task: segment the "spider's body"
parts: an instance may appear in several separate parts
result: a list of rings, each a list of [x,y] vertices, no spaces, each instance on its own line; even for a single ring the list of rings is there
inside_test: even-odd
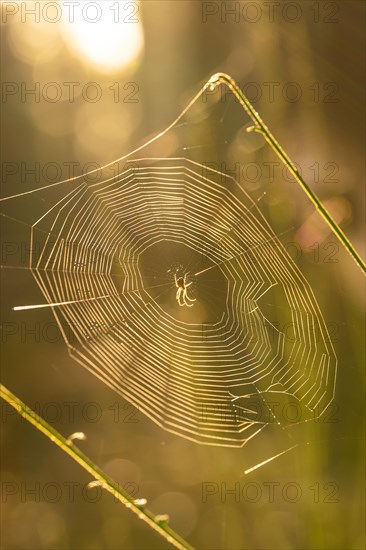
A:
[[[188,303],[190,302],[194,302],[195,300],[188,297],[187,293],[187,289],[192,283],[193,282],[187,283],[186,282],[186,278],[187,274],[186,274],[182,277],[177,278],[176,273],[174,276],[175,280],[175,284],[177,288],[176,297],[177,303],[178,301],[179,306],[183,306],[192,307],[194,303]]]

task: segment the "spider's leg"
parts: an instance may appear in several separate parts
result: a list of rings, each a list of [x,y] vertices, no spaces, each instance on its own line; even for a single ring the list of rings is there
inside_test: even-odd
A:
[[[184,307],[184,301],[182,300],[182,296],[183,292],[181,288],[178,288],[177,295],[177,299],[178,305],[182,307],[183,305]]]
[[[178,289],[176,293],[176,299],[179,303],[179,301],[180,296],[181,290],[178,286]]]
[[[188,307],[193,307],[193,304],[190,304],[187,302],[187,298],[189,300],[188,296],[187,295],[186,288],[183,292],[183,300],[184,304]]]
[[[193,298],[193,299],[188,297],[187,290],[186,291],[187,287],[192,283],[188,283],[190,284],[186,285],[185,294],[185,296],[188,301],[193,302],[197,300]]]

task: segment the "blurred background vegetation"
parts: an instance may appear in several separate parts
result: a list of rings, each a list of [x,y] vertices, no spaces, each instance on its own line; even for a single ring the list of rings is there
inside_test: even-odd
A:
[[[47,2],[3,2],[2,7],[1,44],[2,86],[2,193],[4,197],[70,177],[71,165],[75,175],[123,156],[169,125],[213,72],[228,72],[240,85],[292,159],[299,164],[305,179],[321,198],[363,255],[364,188],[364,89],[365,3],[361,2],[218,2],[145,0],[141,2],[99,2],[103,14],[99,23],[86,22],[80,6],[75,6],[75,22],[70,24],[69,9],[60,1],[61,19],[54,23],[58,12],[54,6],[41,13]],[[116,480],[147,501],[154,513],[168,513],[173,527],[199,549],[364,548],[364,339],[363,334],[364,276],[317,215],[304,194],[276,164],[273,177],[267,170],[278,159],[260,140],[241,131],[250,122],[230,99],[222,101],[213,131],[226,150],[215,160],[222,171],[238,170],[237,179],[255,199],[267,191],[259,206],[277,234],[287,230],[302,252],[295,261],[311,285],[326,321],[336,327],[333,342],[339,362],[333,421],[318,421],[297,437],[312,441],[242,478],[244,470],[272,455],[272,439],[265,437],[241,449],[207,448],[166,433],[69,358],[63,341],[52,342],[42,336],[43,327],[54,321],[51,311],[12,312],[13,305],[43,302],[29,271],[4,269],[2,281],[3,383],[65,435],[80,430],[88,435],[81,448]],[[32,427],[2,405],[2,549],[161,549],[169,547],[108,495],[84,488],[91,478]],[[195,134],[189,125],[173,142],[161,142],[150,149],[149,156],[187,156],[204,161],[205,136]],[[9,202],[3,212],[30,225],[49,205],[46,191],[21,203]],[[21,264],[21,243],[27,240],[29,227],[6,219],[3,241],[17,246],[6,249],[4,264]],[[204,483],[210,483],[218,492],[203,499]],[[263,170],[258,181],[248,170],[250,162]],[[301,488],[301,497],[293,503],[290,483]],[[335,243],[335,262],[329,262],[329,243]],[[240,497],[224,493],[239,483]],[[24,7],[41,11],[38,23]],[[250,483],[261,492],[258,500],[251,491]],[[24,168],[35,167],[37,174],[26,174]],[[96,14],[91,6],[86,13],[91,20]],[[24,334],[33,327],[37,335]],[[24,93],[34,87],[36,95]]]

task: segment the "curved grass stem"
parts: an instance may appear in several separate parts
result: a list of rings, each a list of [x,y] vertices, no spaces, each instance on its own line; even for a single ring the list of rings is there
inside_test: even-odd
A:
[[[72,437],[68,439],[63,436],[4,386],[0,383],[0,396],[8,403],[24,418],[45,435],[66,453],[70,456],[92,476],[100,486],[110,493],[119,501],[133,512],[168,542],[175,547],[181,550],[194,550],[193,547],[168,526],[166,522],[142,506],[117,483],[104,472],[76,447],[72,441]]]
[[[289,157],[278,142],[274,137],[259,115],[233,79],[225,73],[217,73],[210,78],[204,88],[212,89],[218,85],[223,84],[227,86],[238,100],[255,124],[250,130],[258,131],[263,135],[267,142],[286,166],[308,197],[312,202],[322,217],[364,273],[366,273],[366,265],[365,263],[348,238],[328,211],[317,196],[306,183]]]

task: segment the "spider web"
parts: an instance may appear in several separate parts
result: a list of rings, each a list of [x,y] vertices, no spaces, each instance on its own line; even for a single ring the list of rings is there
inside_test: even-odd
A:
[[[322,414],[333,399],[337,362],[325,323],[312,289],[261,212],[260,201],[253,201],[243,187],[232,176],[209,166],[212,158],[222,158],[224,145],[232,141],[232,136],[221,136],[215,125],[215,106],[200,105],[195,113],[197,97],[178,119],[158,136],[112,165],[107,165],[96,184],[82,176],[32,191],[34,203],[26,231],[29,239],[29,268],[46,302],[22,307],[16,309],[51,307],[71,356],[163,428],[178,435],[203,444],[240,447],[275,422],[283,428],[284,420],[277,417],[272,404],[280,402],[301,411],[300,422]],[[29,191],[4,200],[4,217],[12,224],[20,211],[25,212]],[[188,298],[196,300],[193,307],[180,307],[176,299],[175,277],[186,277]],[[157,150],[184,154],[155,156]],[[291,339],[284,327],[292,327]],[[203,115],[203,106],[212,116]]]

